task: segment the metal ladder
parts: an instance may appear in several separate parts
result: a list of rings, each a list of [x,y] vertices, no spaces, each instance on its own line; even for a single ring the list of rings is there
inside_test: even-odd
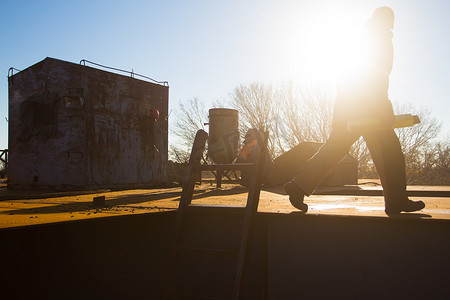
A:
[[[240,299],[244,287],[243,280],[248,267],[249,239],[257,211],[258,206],[264,166],[265,159],[267,151],[267,133],[258,136],[257,151],[255,151],[255,163],[226,164],[202,165],[200,161],[209,135],[204,130],[199,130],[196,135],[190,156],[188,180],[184,183],[175,223],[175,238],[171,256],[168,265],[168,273],[166,281],[166,291],[165,295],[167,299]],[[177,268],[180,263],[180,256],[184,253],[194,253],[203,255],[226,256],[230,256],[237,257],[236,270],[234,277],[234,283],[232,296],[227,297],[216,297],[209,295],[197,295],[191,292],[178,291],[174,284],[174,279],[177,274]],[[204,170],[241,170],[246,168],[251,168],[252,175],[249,187],[247,202],[245,207],[241,207],[237,210],[229,207],[218,207],[197,205],[191,204],[194,191],[196,174]],[[240,246],[234,249],[224,248],[193,247],[186,245],[185,236],[186,225],[185,220],[188,215],[192,215],[202,211],[208,214],[230,212],[243,214],[243,218],[240,239]]]

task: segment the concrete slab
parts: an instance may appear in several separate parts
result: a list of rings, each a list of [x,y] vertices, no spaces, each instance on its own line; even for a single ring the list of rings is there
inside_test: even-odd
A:
[[[390,219],[383,213],[383,198],[379,196],[314,195],[306,198],[311,210],[305,215],[294,210],[280,186],[263,189],[253,236],[245,299],[283,299],[313,298],[380,299],[396,297],[414,299],[432,298],[439,299],[447,295],[450,244],[449,197],[420,197],[428,205],[422,212]],[[41,198],[8,200],[0,201],[0,257],[6,258],[0,266],[0,289],[3,295],[16,299],[51,298],[61,295],[68,299],[125,299],[163,299],[165,278],[174,235],[174,226],[181,189],[177,188],[94,192],[81,195],[45,194]],[[217,272],[219,266],[233,267],[233,262],[218,258],[204,263],[204,256],[199,263],[193,259],[186,261],[191,290],[195,291],[206,287],[217,292],[228,291],[225,273]],[[190,242],[221,242],[240,235],[239,225],[226,215],[221,215],[228,221],[223,223],[210,215],[195,214],[195,226],[187,235]],[[244,205],[247,189],[239,185],[225,184],[218,191],[214,184],[205,183],[196,187],[194,203],[221,205]],[[93,197],[105,196],[106,208],[93,208]],[[214,220],[220,228],[210,226]]]
[[[160,212],[177,209],[181,191],[181,187],[174,187],[161,189],[141,189],[114,191],[73,192],[69,193],[37,191],[17,191],[0,188],[0,228],[7,228],[68,221],[126,215]],[[368,184],[338,189],[334,188],[320,188],[317,193],[329,193],[325,195],[314,195],[307,197],[305,201],[309,206],[308,214],[327,215],[360,216],[388,218],[384,212],[383,196],[335,195],[344,190],[382,190],[376,182],[371,185]],[[223,184],[221,189],[217,189],[213,183],[204,183],[196,187],[193,203],[216,205],[245,205],[247,196],[247,188],[236,184]],[[265,188],[261,191],[259,212],[288,214],[298,212],[291,206],[282,186]],[[413,200],[422,199],[426,204],[426,208],[418,213],[405,214],[406,217],[419,218],[450,219],[450,197],[412,197]],[[450,187],[408,187],[412,191],[450,191]],[[105,196],[106,207],[100,208],[93,206],[93,197]]]
[[[178,201],[181,194],[181,188],[170,188],[168,189],[145,189],[97,192],[77,195],[60,196],[47,198],[45,194],[41,194],[41,197],[32,199],[22,199],[6,200],[0,201],[0,228],[6,228],[77,220],[137,214],[142,213],[159,212],[167,210],[175,210],[178,206]],[[105,195],[105,200],[106,206],[102,208],[94,207],[93,202],[93,198]]]

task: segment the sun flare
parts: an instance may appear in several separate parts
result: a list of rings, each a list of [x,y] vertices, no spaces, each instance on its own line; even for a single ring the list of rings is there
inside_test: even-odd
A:
[[[361,39],[362,35],[364,19],[364,15],[355,11],[351,12],[340,12],[335,10],[321,11],[319,10],[308,18],[302,20],[292,28],[290,45],[293,54],[292,59],[293,68],[304,77],[306,76],[310,80],[318,82],[324,82],[335,81],[343,77],[357,76],[359,70],[365,59],[365,54],[364,44]]]
[[[306,46],[305,52],[307,67],[316,76],[327,78],[329,77],[346,76],[354,72],[363,60],[363,53],[358,40],[359,33],[355,29],[348,27],[333,27],[326,24],[316,24],[311,34],[307,35],[304,43]]]

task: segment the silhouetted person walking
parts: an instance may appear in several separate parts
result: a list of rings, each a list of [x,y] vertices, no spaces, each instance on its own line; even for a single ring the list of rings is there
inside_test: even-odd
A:
[[[374,11],[372,17],[366,24],[366,30],[368,41],[368,48],[367,63],[362,72],[351,84],[347,82],[340,84],[334,106],[333,121],[333,128],[328,140],[308,162],[299,174],[284,186],[292,205],[297,208],[306,212],[309,207],[303,202],[305,195],[310,195],[330,170],[343,159],[353,144],[361,134],[348,132],[347,127],[347,121],[376,118],[382,123],[379,131],[361,132],[370,152],[380,178],[384,193],[386,214],[393,215],[403,212],[410,212],[423,209],[426,205],[421,201],[413,201],[408,199],[406,191],[406,180],[404,156],[397,136],[392,128],[394,121],[392,105],[388,98],[389,76],[392,69],[393,59],[392,31],[394,23],[394,13],[389,7],[380,7]]]

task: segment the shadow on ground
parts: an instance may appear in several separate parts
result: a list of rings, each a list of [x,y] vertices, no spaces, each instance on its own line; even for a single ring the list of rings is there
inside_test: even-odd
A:
[[[43,207],[35,207],[27,209],[8,210],[6,211],[0,212],[0,214],[47,214],[67,212],[81,212],[96,209],[91,201],[75,202],[74,202],[51,205]],[[97,208],[105,211],[114,207],[125,205],[140,204],[155,201],[176,197],[180,197],[181,192],[163,192],[159,193],[137,194],[129,194],[107,199],[105,207]]]

